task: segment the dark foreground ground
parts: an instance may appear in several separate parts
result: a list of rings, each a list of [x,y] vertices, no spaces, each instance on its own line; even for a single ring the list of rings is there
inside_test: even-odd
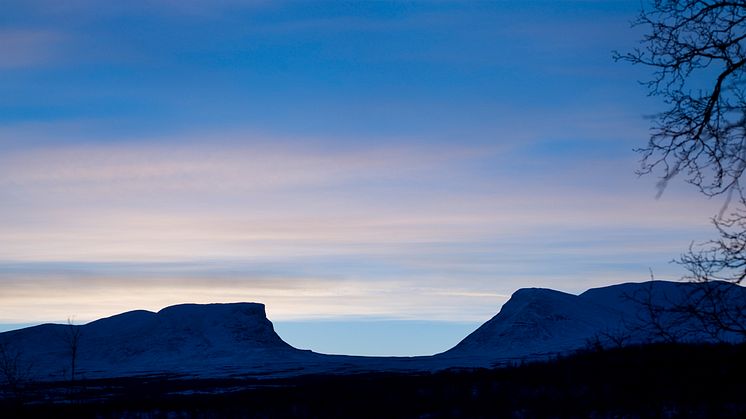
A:
[[[360,417],[454,418],[505,417],[511,418],[564,417],[629,418],[648,417],[746,418],[746,346],[710,346],[654,345],[616,350],[581,353],[551,361],[490,370],[451,371],[414,375],[380,373],[348,376],[309,376],[286,379],[185,380],[174,377],[84,381],[72,385],[68,383],[28,385],[14,392],[6,391],[4,400],[0,400],[0,417],[76,417],[174,418],[191,417],[205,418]]]

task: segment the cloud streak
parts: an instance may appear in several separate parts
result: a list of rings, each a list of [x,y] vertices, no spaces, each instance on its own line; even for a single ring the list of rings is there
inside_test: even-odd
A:
[[[0,187],[71,189],[93,189],[115,185],[121,190],[190,190],[217,189],[237,191],[288,188],[350,183],[367,178],[394,178],[431,168],[446,160],[453,160],[478,154],[478,150],[468,150],[443,147],[439,150],[409,149],[405,146],[336,152],[326,152],[297,146],[283,145],[273,146],[266,141],[258,145],[209,145],[186,146],[173,144],[163,145],[125,146],[61,147],[36,150],[24,150],[6,153],[0,157]]]
[[[195,277],[172,275],[122,279],[122,278],[63,276],[57,272],[41,281],[25,278],[10,280],[2,278],[6,291],[0,297],[5,312],[0,316],[0,323],[58,320],[73,315],[82,322],[128,310],[136,303],[139,308],[157,310],[166,305],[187,302],[205,303],[214,302],[257,301],[266,303],[270,316],[275,320],[285,320],[368,317],[395,319],[420,319],[457,321],[463,319],[483,319],[487,313],[466,302],[475,299],[485,301],[494,308],[505,301],[505,295],[472,292],[468,290],[419,285],[415,282],[384,280],[377,281],[361,280],[340,280],[299,277],[292,278],[251,276],[235,279]],[[56,285],[49,288],[51,281]]]
[[[129,3],[44,0],[12,3],[2,10],[9,25],[0,34],[0,150],[0,322],[59,321],[73,315],[82,321],[135,308],[157,309],[176,302],[264,301],[273,319],[353,317],[481,321],[493,316],[508,294],[523,286],[545,286],[572,292],[615,282],[646,279],[651,267],[660,278],[674,278],[681,272],[667,263],[692,241],[710,237],[707,216],[717,214],[719,203],[702,201],[672,186],[662,200],[654,201],[654,180],[636,180],[633,148],[648,136],[643,115],[653,109],[633,87],[637,75],[609,61],[609,50],[636,37],[620,30],[634,13],[625,3],[508,2],[338,3],[138,0]]]
[[[0,70],[14,70],[41,67],[56,61],[62,57],[61,48],[68,41],[70,37],[59,32],[43,29],[0,28]]]
[[[660,277],[676,276],[676,270],[662,264],[708,227],[702,215],[707,206],[683,205],[678,199],[629,201],[630,186],[620,178],[609,177],[604,183],[579,186],[586,173],[564,172],[568,178],[518,177],[508,167],[501,177],[493,172],[503,160],[515,158],[515,149],[420,145],[414,143],[355,146],[328,151],[323,144],[300,140],[258,140],[216,132],[199,142],[198,136],[182,142],[167,138],[140,144],[46,145],[14,150],[0,157],[0,271],[2,322],[61,320],[74,313],[81,321],[133,308],[155,309],[185,301],[203,302],[248,300],[265,302],[276,319],[371,317],[465,321],[482,321],[493,315],[509,294],[522,285],[548,286],[574,292],[613,281],[639,280],[652,265]],[[493,161],[485,177],[484,158]]]

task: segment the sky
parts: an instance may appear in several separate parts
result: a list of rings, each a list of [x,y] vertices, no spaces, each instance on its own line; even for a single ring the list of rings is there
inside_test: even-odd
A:
[[[704,199],[682,182],[673,182],[657,201],[654,177],[635,175],[640,156],[632,150],[646,144],[651,116],[663,106],[637,82],[650,77],[649,69],[612,61],[612,51],[637,47],[643,30],[629,26],[639,10],[640,1],[344,2],[252,0],[0,1],[0,259],[0,331],[43,322],[84,322],[134,309],[158,310],[171,304],[250,301],[263,303],[280,336],[295,346],[330,353],[381,355],[420,355],[444,351],[494,315],[516,289],[546,287],[573,293],[621,282],[679,278],[684,271],[672,261],[695,242],[713,238],[710,221],[723,203]]]

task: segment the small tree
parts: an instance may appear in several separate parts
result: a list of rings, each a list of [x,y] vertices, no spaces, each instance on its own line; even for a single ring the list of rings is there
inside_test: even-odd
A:
[[[74,324],[71,318],[68,318],[67,325],[64,336],[65,343],[70,357],[70,377],[71,383],[75,381],[76,368],[81,332],[80,326]]]
[[[30,379],[32,368],[31,364],[24,359],[22,353],[16,348],[7,342],[0,342],[0,383],[7,387],[11,393],[17,394],[20,388]]]

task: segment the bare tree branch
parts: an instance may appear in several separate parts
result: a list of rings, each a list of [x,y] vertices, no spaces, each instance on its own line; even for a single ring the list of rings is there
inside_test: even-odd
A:
[[[637,150],[642,156],[638,175],[653,174],[658,176],[658,198],[662,194],[671,180],[679,175],[708,197],[725,194],[724,204],[719,214],[712,220],[719,236],[716,240],[692,246],[678,261],[690,273],[683,279],[704,284],[693,289],[682,301],[662,306],[648,295],[632,297],[646,308],[647,325],[661,340],[672,341],[686,336],[676,336],[677,324],[697,325],[697,333],[706,333],[714,340],[735,335],[746,339],[746,300],[741,288],[724,285],[742,284],[746,275],[746,204],[740,182],[746,167],[746,0],[717,1],[709,0],[653,0],[632,24],[648,29],[639,48],[625,54],[615,53],[615,59],[653,68],[652,78],[642,83],[648,88],[648,94],[662,99],[667,108],[654,116],[649,139],[646,146]],[[728,208],[733,205],[737,208],[727,215]]]
[[[744,98],[744,78],[746,61],[746,1],[654,0],[651,10],[643,10],[634,25],[648,27],[649,33],[641,40],[644,47],[625,54],[615,53],[615,59],[653,67],[653,78],[643,83],[648,87],[650,96],[660,96],[669,108],[655,116],[650,138],[646,147],[637,150],[642,156],[640,174],[656,173],[659,177],[659,195],[663,192],[671,179],[680,175],[708,196],[718,195],[736,187],[746,167],[744,153],[746,102]]]

